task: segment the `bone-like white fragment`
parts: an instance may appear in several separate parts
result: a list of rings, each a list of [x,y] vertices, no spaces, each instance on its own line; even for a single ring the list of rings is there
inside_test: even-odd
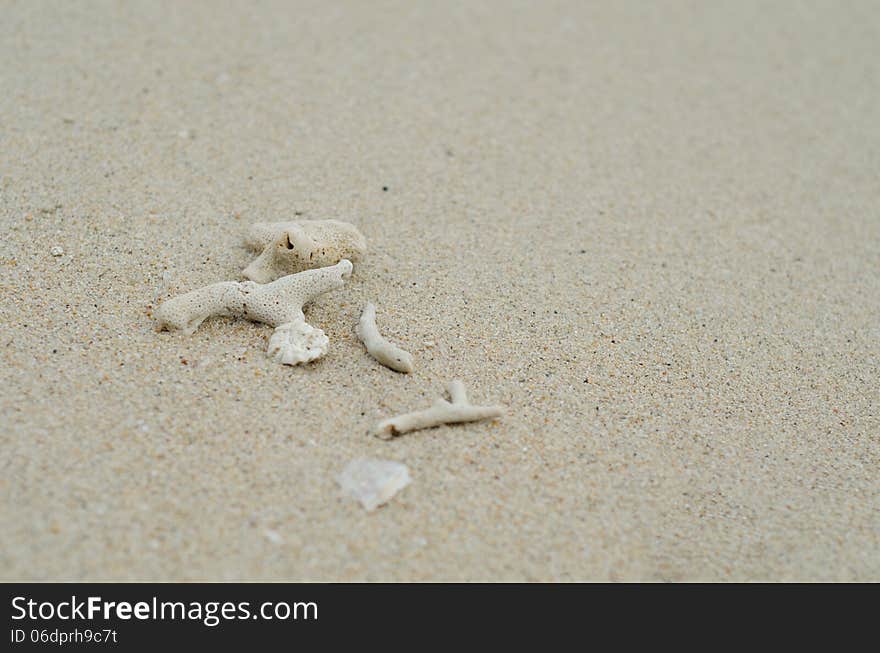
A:
[[[360,502],[367,511],[372,511],[386,503],[398,492],[411,482],[408,470],[405,465],[393,461],[373,459],[360,458],[351,461],[338,476],[337,480],[343,491]]]
[[[267,324],[278,328],[270,341],[269,353],[284,362],[286,358],[292,362],[298,357],[307,360],[313,360],[327,351],[329,341],[325,342],[323,332],[305,323],[302,307],[321,294],[342,287],[352,270],[351,261],[343,260],[336,265],[286,276],[271,283],[262,285],[252,282],[221,282],[169,299],[158,307],[156,314],[160,329],[179,329],[191,335],[205,319],[214,316],[233,316]]]
[[[389,439],[406,432],[423,429],[445,424],[468,422],[500,417],[504,414],[504,409],[501,405],[485,406],[477,406],[469,403],[464,384],[459,380],[454,380],[446,386],[452,402],[439,398],[430,408],[405,414],[380,422],[373,431],[374,435],[383,439]]]
[[[214,316],[235,316],[276,326],[304,318],[302,307],[319,295],[344,286],[343,278],[349,276],[353,266],[348,260],[342,260],[336,265],[286,276],[268,284],[257,284],[253,282],[221,282],[169,299],[158,307],[156,314],[160,328],[179,329],[191,335],[206,318]]]
[[[366,251],[366,239],[353,224],[335,220],[302,220],[293,222],[259,223],[252,225],[246,239],[248,246],[262,253],[242,272],[245,277],[258,283],[267,283],[282,276],[304,270],[330,266],[344,259],[355,261]]]
[[[404,373],[410,373],[413,369],[413,360],[412,355],[389,341],[379,334],[375,321],[376,309],[372,303],[367,303],[356,328],[356,333],[365,346],[369,354],[379,362],[393,370]]]
[[[287,365],[294,365],[315,360],[325,354],[329,348],[329,339],[322,330],[311,326],[303,320],[296,321],[283,324],[277,327],[270,339],[267,353],[280,363]]]

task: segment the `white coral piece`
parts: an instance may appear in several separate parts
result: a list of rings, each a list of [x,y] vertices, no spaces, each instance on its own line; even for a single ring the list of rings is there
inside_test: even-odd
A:
[[[294,365],[315,360],[327,353],[329,346],[329,339],[322,330],[311,326],[303,320],[297,320],[293,322],[283,324],[277,327],[270,339],[267,353],[280,363],[287,365]]]
[[[378,331],[375,321],[376,311],[375,305],[367,302],[356,329],[356,334],[364,344],[369,354],[379,362],[393,370],[404,373],[410,373],[413,369],[413,358],[411,354],[383,337]]]
[[[380,422],[374,429],[373,434],[383,439],[389,439],[406,432],[423,429],[445,424],[468,422],[500,417],[504,414],[504,409],[501,405],[485,406],[476,406],[469,402],[464,384],[459,380],[454,380],[446,386],[452,402],[439,398],[430,408],[401,415]]]
[[[367,249],[366,240],[359,230],[350,223],[334,220],[302,220],[292,222],[258,223],[252,225],[246,239],[248,246],[262,253],[242,272],[245,277],[258,283],[268,283],[280,277],[304,270],[330,266],[344,259],[357,261]]]
[[[221,282],[169,299],[158,307],[156,314],[160,329],[179,329],[191,335],[205,319],[214,316],[233,316],[284,328],[270,340],[270,355],[281,351],[282,363],[286,352],[291,352],[290,361],[297,357],[294,347],[304,348],[305,360],[314,360],[313,354],[324,355],[330,342],[321,345],[323,332],[305,323],[302,308],[322,293],[342,287],[353,267],[350,261],[343,260],[335,265],[286,276],[267,284],[258,284],[251,281],[241,282]]]
[[[404,465],[393,461],[373,459],[360,458],[351,461],[339,475],[336,479],[343,491],[360,502],[367,511],[372,511],[386,503],[398,492],[410,483],[408,468]]]

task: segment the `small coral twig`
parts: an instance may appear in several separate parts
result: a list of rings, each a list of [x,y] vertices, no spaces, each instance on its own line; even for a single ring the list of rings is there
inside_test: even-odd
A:
[[[178,329],[191,335],[205,319],[214,316],[234,316],[277,327],[269,346],[269,353],[285,364],[292,364],[313,360],[327,352],[329,342],[323,332],[305,323],[302,307],[320,295],[344,285],[343,279],[351,274],[352,264],[344,259],[335,265],[286,276],[264,286],[253,282],[221,282],[169,299],[158,307],[156,314],[160,329]]]
[[[375,321],[376,309],[372,303],[367,303],[355,331],[357,335],[364,344],[369,354],[379,362],[393,370],[404,373],[410,373],[413,369],[413,360],[412,355],[384,338],[378,332]]]
[[[444,424],[467,422],[499,417],[503,415],[504,409],[501,405],[487,406],[476,406],[469,403],[464,384],[459,380],[454,380],[446,386],[452,402],[439,398],[429,409],[404,414],[381,422],[374,428],[374,435],[383,439],[389,439],[406,432],[428,428]]]

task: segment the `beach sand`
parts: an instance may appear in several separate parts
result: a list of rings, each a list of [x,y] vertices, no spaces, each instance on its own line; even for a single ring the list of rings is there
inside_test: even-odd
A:
[[[0,23],[0,270],[0,383],[0,574],[3,580],[880,580],[880,12],[876,3],[544,2],[212,3],[214,2],[5,2]],[[226,319],[207,321],[193,336],[155,332],[151,313],[162,299],[216,281],[235,279],[251,258],[241,239],[249,223],[297,217],[346,219],[362,228],[371,249],[345,288],[321,297],[305,314],[332,339],[329,355],[309,366],[283,367],[265,356],[270,327]],[[462,378],[475,402],[505,404],[505,419],[411,433],[387,443],[367,434],[378,420],[431,404],[451,378]],[[342,494],[334,478],[357,456],[395,460],[407,464],[413,483],[373,514]],[[380,330],[415,354],[415,374],[395,374],[368,357],[352,331],[365,301],[376,301]]]

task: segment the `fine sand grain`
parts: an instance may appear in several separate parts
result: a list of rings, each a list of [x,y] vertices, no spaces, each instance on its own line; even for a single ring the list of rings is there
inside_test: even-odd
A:
[[[876,2],[302,2],[3,2],[0,24],[0,335],[0,577],[11,579],[172,580],[880,580],[880,11]],[[371,248],[344,289],[323,296],[305,313],[332,341],[326,358],[292,369],[265,356],[271,328],[239,320],[213,319],[192,336],[155,332],[151,313],[162,299],[213,282],[237,278],[253,256],[242,244],[248,223],[298,219],[350,220],[364,232]],[[451,378],[463,379],[475,401],[505,405],[504,419],[420,431],[387,443],[367,434],[382,419],[429,404]],[[387,505],[369,514],[340,491],[335,478],[348,461],[361,456],[406,464],[413,482]],[[415,374],[398,375],[370,359],[352,331],[367,300],[381,305],[383,334],[414,354]]]

